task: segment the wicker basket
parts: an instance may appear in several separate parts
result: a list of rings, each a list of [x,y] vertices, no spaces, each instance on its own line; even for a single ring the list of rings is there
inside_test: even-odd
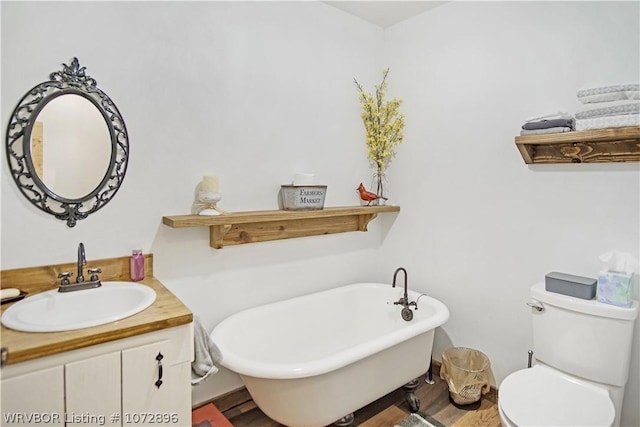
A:
[[[477,350],[461,347],[454,347],[443,352],[442,357],[442,363],[440,373],[441,378],[447,381],[451,398],[457,405],[468,405],[479,401],[482,395],[487,393],[490,389],[490,383],[492,376],[490,362],[487,356],[483,353]]]
[[[481,399],[483,386],[478,384],[473,385],[469,385],[465,386],[457,393],[450,391],[450,397],[456,404],[460,405],[464,405],[471,404],[477,402]]]

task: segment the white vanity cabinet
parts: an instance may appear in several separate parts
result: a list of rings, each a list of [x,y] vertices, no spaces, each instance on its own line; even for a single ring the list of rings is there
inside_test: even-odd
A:
[[[24,425],[34,425],[42,423],[44,425],[62,425],[59,415],[64,413],[64,366],[55,366],[48,368],[36,370],[9,378],[4,377],[5,368],[1,368],[3,376],[1,383],[1,403],[0,407],[2,414],[0,425],[5,426]],[[49,416],[57,418],[55,419],[49,418]]]
[[[121,370],[121,356],[119,350],[109,353],[64,364],[65,376],[65,385],[64,389],[66,402],[65,411],[65,421],[68,426],[86,425],[96,421],[106,426],[120,426],[119,420],[112,419],[113,414],[118,414],[121,410],[121,375],[117,375]],[[81,418],[85,414],[104,414],[104,419],[98,418],[94,420]]]
[[[193,358],[193,323],[179,326],[2,367],[1,372],[1,426],[43,425],[48,426],[191,426],[191,404],[190,365]]]
[[[124,426],[153,425],[191,426],[191,363],[178,362],[171,360],[173,353],[171,348],[173,343],[169,341],[161,341],[147,345],[129,349],[122,352],[122,413]],[[189,340],[191,351],[193,350],[193,340]],[[148,363],[149,360],[156,363]]]

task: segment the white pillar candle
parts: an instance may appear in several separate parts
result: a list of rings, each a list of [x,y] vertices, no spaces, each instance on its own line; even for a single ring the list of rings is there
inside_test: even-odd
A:
[[[202,192],[211,193],[215,193],[219,192],[219,177],[217,176],[205,176],[203,177],[202,186]]]

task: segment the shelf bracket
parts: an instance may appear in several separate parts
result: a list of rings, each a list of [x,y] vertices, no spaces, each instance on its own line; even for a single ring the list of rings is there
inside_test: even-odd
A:
[[[358,230],[364,232],[368,231],[368,225],[371,221],[377,217],[377,214],[373,213],[374,214],[363,214],[359,215],[358,220]]]
[[[210,231],[210,247],[217,249],[222,249],[224,245],[224,240],[225,236],[233,226],[229,225],[212,225],[209,227]]]

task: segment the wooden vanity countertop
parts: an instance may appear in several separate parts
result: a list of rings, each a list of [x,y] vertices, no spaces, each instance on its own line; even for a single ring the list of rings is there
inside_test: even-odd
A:
[[[190,323],[194,320],[190,310],[158,280],[152,276],[152,255],[145,255],[145,278],[140,282],[154,289],[156,293],[156,299],[153,304],[141,312],[121,320],[93,327],[61,332],[32,333],[15,331],[0,325],[0,345],[8,350],[6,364],[13,364],[107,342],[121,339]],[[54,282],[58,281],[56,272],[69,271],[69,264],[55,266],[37,267],[26,269],[2,271],[2,288],[15,287],[29,292],[29,296],[48,290],[57,288],[57,283],[36,286],[26,284],[38,276],[55,277]],[[90,262],[89,267],[93,264],[102,268],[101,281],[128,280],[128,257]],[[1,306],[0,313],[13,304],[9,303]]]

